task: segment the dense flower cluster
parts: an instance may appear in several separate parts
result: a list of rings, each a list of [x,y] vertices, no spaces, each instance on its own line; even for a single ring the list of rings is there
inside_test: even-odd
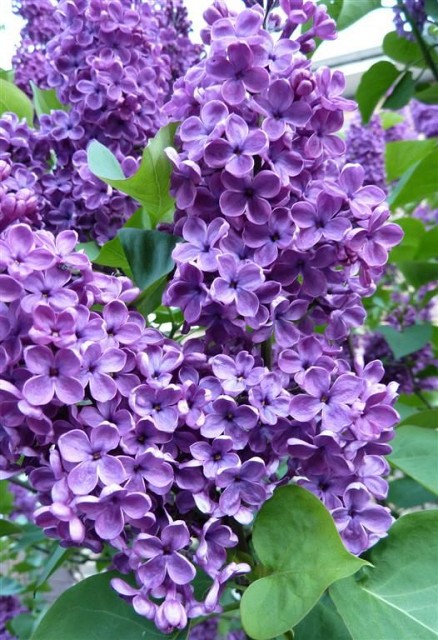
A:
[[[335,133],[343,126],[343,112],[352,105],[341,97],[343,77],[324,68],[313,75],[300,49],[308,44],[283,38],[276,42],[263,28],[263,13],[256,7],[232,17],[219,2],[206,16],[209,27],[204,36],[211,45],[209,56],[177,83],[174,97],[166,107],[173,120],[184,120],[177,133],[180,152],[168,151],[174,166],[172,186],[178,208],[173,231],[186,239],[172,253],[178,268],[167,291],[166,302],[183,309],[187,325],[205,325],[207,340],[232,354],[243,348],[257,350],[257,344],[273,371],[261,383],[262,392],[249,392],[250,405],[258,407],[263,430],[258,436],[260,451],[269,443],[280,456],[291,455],[290,476],[315,491],[333,512],[349,548],[357,552],[365,547],[365,536],[359,524],[362,500],[366,502],[366,490],[357,486],[363,460],[383,473],[387,464],[377,455],[389,450],[386,444],[397,416],[390,406],[395,389],[378,386],[384,370],[377,362],[365,370],[351,370],[339,355],[336,345],[344,340],[352,327],[360,325],[365,316],[359,297],[373,292],[373,282],[381,275],[389,248],[401,240],[400,228],[387,222],[389,213],[383,204],[384,193],[376,187],[363,187],[364,172],[358,164],[337,168],[345,147]],[[288,2],[281,3],[287,17],[282,34],[292,33],[297,21],[311,18],[306,4],[299,17]],[[310,32],[321,37],[330,32],[331,21],[312,4],[314,26]],[[283,399],[285,388],[292,397],[288,409]],[[383,482],[375,497],[383,497]],[[376,409],[379,428],[371,417]],[[369,527],[375,511],[371,507]]]
[[[399,0],[393,8],[394,14],[394,23],[398,35],[410,40],[414,39],[413,31],[413,27],[421,33],[426,22],[427,16],[425,8],[425,0]]]
[[[203,49],[202,45],[193,43],[190,38],[190,33],[192,28],[192,24],[188,17],[188,12],[184,4],[183,0],[160,0],[162,1],[154,6],[156,19],[157,19],[160,31],[160,42],[162,46],[162,52],[169,60],[170,75],[173,81],[180,77],[193,65],[198,61]]]
[[[8,225],[18,221],[27,222],[38,228],[42,223],[41,211],[42,207],[42,201],[41,180],[47,170],[50,157],[50,148],[45,136],[38,131],[31,129],[24,121],[20,121],[15,114],[5,113],[0,119],[0,231],[4,230]]]
[[[431,105],[422,103],[416,100],[412,100],[410,104],[412,117],[416,131],[420,134],[424,134],[425,138],[429,138],[438,136],[438,105]]]
[[[346,141],[346,158],[348,162],[354,162],[360,164],[364,171],[364,184],[369,185],[376,185],[386,192],[385,151],[385,133],[383,129],[379,115],[375,114],[367,125],[362,124],[360,117],[356,116],[351,122],[347,132]]]
[[[55,89],[62,104],[69,105],[69,111],[56,110],[40,118],[41,133],[52,152],[51,162],[30,186],[41,195],[31,205],[36,208],[34,220],[19,205],[9,219],[17,218],[25,222],[41,223],[45,228],[55,231],[72,228],[79,230],[81,241],[92,237],[102,244],[112,237],[137,207],[132,199],[104,185],[88,171],[85,148],[91,139],[98,139],[117,155],[127,176],[135,172],[143,148],[149,139],[166,122],[161,109],[171,90],[173,79],[186,70],[200,55],[200,46],[192,44],[189,37],[190,25],[186,11],[178,0],[168,0],[163,8],[161,3],[119,0],[108,3],[100,0],[60,1],[56,8],[47,0],[51,15],[44,3],[26,2],[21,9],[28,22],[26,27],[40,57],[43,47],[37,47],[39,30],[50,19],[50,41],[44,46],[44,72],[49,86]],[[33,67],[26,71],[25,60],[16,58],[16,72],[34,76]],[[25,168],[32,173],[34,160],[31,153]],[[8,142],[13,147],[17,138],[11,138]],[[28,190],[30,177],[25,186]]]
[[[313,73],[307,55],[317,39],[333,39],[336,27],[322,6],[302,0],[281,0],[276,22],[277,40],[264,26],[264,13],[258,3],[236,16],[219,0],[205,12],[207,26],[202,35],[209,53],[177,82],[164,112],[178,122],[177,149],[167,150],[174,167],[171,186],[178,210],[170,230],[184,239],[172,253],[176,264],[164,301],[183,310],[186,334],[201,324],[206,331],[177,343],[145,324],[143,317],[129,307],[139,293],[129,279],[93,271],[87,257],[76,249],[78,234],[67,229],[56,234],[13,222],[23,215],[8,216],[0,240],[0,462],[3,478],[25,470],[39,497],[34,521],[51,537],[99,551],[106,541],[118,550],[113,563],[122,573],[135,572],[136,587],[116,578],[112,586],[164,633],[187,626],[187,619],[218,613],[220,596],[230,580],[244,582],[251,567],[228,557],[261,506],[280,483],[295,482],[314,492],[331,513],[347,548],[358,555],[385,535],[393,520],[388,509],[377,503],[386,497],[387,452],[398,416],[393,407],[398,384],[384,384],[382,363],[349,361],[342,350],[352,328],[362,325],[365,315],[361,298],[371,294],[384,270],[389,250],[401,240],[401,229],[390,222],[382,189],[364,184],[364,169],[357,163],[344,164],[345,145],[337,134],[355,104],[343,98],[344,76],[324,68]],[[57,193],[59,214],[70,201],[69,217],[83,232],[81,201],[88,201],[89,230],[96,225],[95,211],[103,212],[102,237],[119,209],[126,216],[128,203],[88,174],[81,145],[93,125],[92,117],[107,118],[111,111],[108,101],[131,103],[127,82],[142,90],[141,50],[131,45],[142,35],[142,16],[153,17],[150,8],[119,0],[103,5],[100,0],[61,1],[59,9],[65,33],[47,47],[55,62],[50,80],[73,105],[71,112],[57,111],[41,119],[41,133],[34,134],[11,117],[0,131],[0,160],[8,195],[14,192],[16,161],[37,178],[31,195],[37,200]],[[135,114],[112,129],[110,120],[102,124],[128,175],[136,166],[129,147],[137,138]],[[193,582],[200,569],[211,579],[202,601],[195,597]],[[44,171],[45,152],[56,148],[56,170]],[[42,167],[35,161],[27,141],[41,143]],[[98,32],[100,39],[94,56],[82,57]]]
[[[396,388],[379,384],[384,369],[376,362],[356,374],[337,356],[326,337],[305,336],[279,354],[279,368],[269,373],[260,356],[241,350],[237,355],[210,355],[207,343],[193,338],[182,346],[145,327],[143,318],[126,306],[138,293],[129,280],[92,272],[87,256],[74,251],[77,236],[69,230],[55,236],[21,224],[9,226],[1,240],[1,412],[0,458],[4,478],[25,469],[42,505],[35,513],[35,521],[51,536],[98,551],[107,540],[121,552],[115,561],[119,569],[135,571],[139,586],[135,589],[116,579],[114,587],[131,600],[136,610],[165,630],[185,626],[188,618],[216,611],[221,592],[229,578],[250,569],[246,564],[226,563],[226,549],[237,545],[236,524],[248,524],[279,481],[277,472],[281,459],[289,458],[288,476],[317,493],[332,512],[348,547],[358,553],[384,535],[392,520],[386,509],[375,504],[370,496],[383,497],[386,491],[384,458],[397,414],[391,407]],[[204,603],[195,601],[191,584],[198,566],[213,579]]]
[[[14,78],[15,84],[28,94],[32,96],[31,81],[38,87],[42,89],[48,89],[47,78],[47,71],[45,63],[46,47],[50,39],[55,36],[57,29],[55,18],[55,4],[50,0],[13,0],[13,10],[25,21],[20,33],[21,39],[13,58],[12,63],[14,71]]]

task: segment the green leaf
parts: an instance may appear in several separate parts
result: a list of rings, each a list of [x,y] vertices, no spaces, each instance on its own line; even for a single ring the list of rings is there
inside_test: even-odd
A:
[[[117,158],[109,149],[99,142],[94,139],[89,145],[87,151],[87,158],[90,171],[98,177],[104,182],[113,186],[113,182],[124,182],[126,179],[124,175],[123,170]]]
[[[118,638],[125,640],[163,640],[167,638],[171,640],[182,640],[187,636],[186,632],[178,632],[168,635],[161,634],[152,622],[136,614],[132,606],[123,601],[114,591],[109,584],[111,578],[118,575],[113,572],[93,576],[82,581],[61,594],[49,609],[38,625],[30,640],[106,640]]]
[[[438,1],[436,0],[425,0],[425,10],[428,15],[436,19],[438,19]]]
[[[9,536],[13,534],[21,533],[22,527],[13,522],[7,521],[9,520],[0,519],[0,537]]]
[[[0,78],[0,115],[6,112],[11,112],[16,114],[20,119],[25,118],[30,126],[33,126],[33,121],[34,115],[32,103],[25,93],[9,81]]]
[[[436,226],[428,231],[421,239],[417,253],[416,257],[422,260],[429,259],[438,259],[438,227]]]
[[[400,422],[400,425],[405,424],[429,428],[437,428],[438,424],[438,409],[430,409],[423,411],[416,412],[407,417]]]
[[[413,259],[417,252],[421,241],[426,232],[422,222],[415,218],[407,217],[405,218],[397,219],[397,224],[403,229],[404,233],[403,240],[400,245],[393,248],[390,253],[389,259],[392,264],[402,260],[408,260]]]
[[[337,23],[338,30],[343,30],[356,22],[370,12],[381,7],[381,3],[380,0],[360,0],[360,3],[356,0],[344,0],[342,9],[339,16]]]
[[[68,107],[60,102],[54,89],[43,90],[37,87],[34,82],[30,81],[30,83],[33,95],[33,99],[36,113],[39,117],[44,114],[50,114],[52,110],[68,110]]]
[[[97,257],[92,261],[96,264],[116,268],[122,270],[128,277],[132,278],[132,273],[129,264],[118,236],[105,243],[101,249]]]
[[[98,256],[101,249],[100,248],[95,241],[90,241],[88,242],[79,243],[76,247],[76,251],[83,250],[84,252],[90,260],[90,261],[94,261]]]
[[[389,483],[389,490],[387,502],[394,505],[398,508],[405,509],[425,504],[426,503],[432,503],[436,501],[436,496],[409,477],[395,479]]]
[[[404,121],[405,117],[401,114],[390,111],[384,111],[380,113],[381,123],[384,130],[387,130]]]
[[[382,540],[371,552],[371,561],[376,569],[366,571],[367,575],[358,581],[353,578],[347,578],[330,587],[330,594],[351,635],[354,640],[436,640],[438,632],[438,617],[436,613],[436,604],[438,600],[437,564],[438,556],[438,511],[423,511],[403,516],[392,527],[387,538]]]
[[[420,325],[410,326],[400,332],[389,326],[384,325],[380,325],[376,330],[383,335],[397,360],[417,351],[429,343],[432,337],[432,326],[427,324]]]
[[[2,79],[12,83],[14,82],[14,76],[15,74],[13,69],[8,69],[8,70],[1,68],[0,69],[0,79]]]
[[[253,582],[244,593],[241,603],[241,614],[243,626],[248,635],[256,640],[266,640],[284,633],[299,623],[318,601],[324,591],[331,583],[355,572],[366,563],[347,552],[340,538],[330,514],[315,496],[299,486],[285,486],[276,490],[273,497],[265,503],[256,517],[253,534],[253,545],[267,575]]]
[[[397,265],[409,283],[415,287],[419,287],[430,282],[438,279],[438,263],[417,261],[400,261]]]
[[[415,41],[399,36],[396,31],[386,34],[383,40],[383,51],[388,57],[404,65],[422,67],[427,66],[420,48]]]
[[[64,548],[55,543],[55,546],[52,552],[48,557],[45,562],[43,570],[36,581],[34,589],[34,594],[50,577],[67,559],[71,554],[72,550]]]
[[[129,178],[125,178],[119,163],[113,154],[99,143],[94,141],[88,146],[88,162],[90,170],[98,177],[106,183],[129,195],[141,203],[149,215],[154,227],[160,222],[170,218],[174,210],[174,201],[169,192],[171,165],[164,152],[165,148],[173,145],[173,139],[177,127],[177,123],[171,123],[159,131],[144,150],[140,166],[135,175]]]
[[[12,509],[13,503],[13,496],[8,489],[9,485],[7,480],[2,480],[0,483],[0,514],[6,515],[10,513]]]
[[[35,623],[35,619],[33,615],[29,613],[24,613],[17,616],[16,615],[13,619],[9,621],[7,626],[9,631],[13,633],[19,640],[29,640],[31,636]]]
[[[417,162],[404,173],[399,182],[387,199],[392,209],[404,204],[420,202],[426,198],[435,194],[437,189],[438,161],[438,150],[435,150]]]
[[[432,85],[415,93],[414,98],[426,104],[438,104],[438,84],[436,83]]]
[[[294,629],[294,640],[351,640],[351,636],[342,619],[337,612],[331,600],[328,595],[324,594],[320,601]]]
[[[178,238],[169,234],[153,230],[121,229],[118,234],[125,254],[133,274],[135,283],[143,290],[152,285],[173,270],[174,264],[171,254],[178,241]]]
[[[433,139],[427,139],[425,140],[411,140],[391,142],[386,144],[385,161],[387,178],[390,183],[397,179],[418,161],[424,158],[436,148],[437,142]]]
[[[415,87],[415,81],[411,71],[405,71],[399,79],[391,91],[390,95],[386,99],[383,104],[383,108],[396,110],[406,106],[413,95]]]
[[[134,302],[136,308],[145,318],[161,305],[163,295],[167,282],[167,276],[164,276],[152,284],[143,291]]]
[[[92,258],[93,262],[103,266],[107,266],[120,269],[129,277],[133,278],[132,272],[121,243],[119,236],[116,236],[105,244],[94,258]],[[127,221],[122,229],[142,229],[151,227],[149,217],[143,208],[139,208]]]
[[[343,5],[343,0],[318,0],[318,4],[322,4],[326,6],[328,14],[336,21],[341,13]]]
[[[387,61],[379,61],[363,74],[356,93],[356,97],[362,117],[363,122],[367,123],[372,115],[374,110],[378,104],[395,82],[401,73],[393,64]],[[354,3],[358,5],[362,3]]]
[[[388,458],[391,463],[418,482],[427,489],[438,495],[438,476],[437,472],[438,464],[438,431],[434,429],[408,425],[398,427],[394,440],[391,443],[393,450]]]

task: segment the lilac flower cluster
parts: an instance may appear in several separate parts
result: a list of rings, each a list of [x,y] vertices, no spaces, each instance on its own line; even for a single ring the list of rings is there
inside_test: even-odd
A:
[[[60,0],[55,11],[50,1],[51,38],[45,47],[45,70],[48,86],[55,88],[61,103],[71,106],[69,111],[56,110],[40,118],[41,133],[52,151],[55,161],[38,179],[37,189],[41,194],[35,221],[18,207],[15,217],[25,222],[42,222],[45,228],[55,231],[72,228],[79,230],[81,240],[87,240],[91,236],[101,244],[111,238],[137,207],[132,199],[106,186],[88,171],[85,148],[91,139],[98,139],[118,156],[127,177],[136,171],[141,153],[148,140],[165,122],[161,109],[170,92],[173,79],[197,59],[201,48],[192,44],[189,37],[190,26],[185,9],[175,0],[168,0],[165,12],[162,5],[150,2],[84,0],[80,2]],[[43,2],[40,17],[34,3],[28,2],[22,14],[29,20],[27,28],[37,44],[39,32],[35,25],[44,25],[48,15]]]
[[[16,640],[6,629],[6,624],[17,616],[27,611],[20,601],[16,596],[6,596],[0,595],[0,640]]]
[[[373,501],[386,495],[386,483],[381,477],[387,469],[384,459],[397,415],[392,406],[396,387],[379,383],[384,369],[376,362],[354,373],[325,336],[302,335],[280,350],[278,367],[270,373],[259,355],[244,351],[216,354],[209,342],[193,337],[182,346],[145,326],[143,317],[126,307],[139,293],[127,279],[93,272],[87,256],[75,251],[76,233],[66,230],[55,237],[47,231],[33,231],[26,224],[10,225],[0,239],[0,374],[0,462],[4,478],[24,470],[39,495],[35,521],[49,536],[61,539],[65,545],[82,545],[98,552],[107,541],[120,551],[114,561],[119,570],[135,572],[138,586],[134,588],[118,578],[112,586],[132,602],[136,612],[149,618],[163,631],[185,627],[188,618],[217,612],[219,599],[229,579],[251,570],[245,563],[227,563],[227,549],[238,544],[237,527],[248,524],[279,482],[277,472],[281,459],[289,459],[288,473],[280,480],[292,479],[316,492],[330,509],[348,547],[357,554],[383,536],[392,521],[388,511]],[[211,585],[202,603],[195,599],[192,582],[199,568],[211,577]],[[291,324],[290,316],[279,319],[280,335],[286,335]]]
[[[412,117],[416,131],[420,134],[423,134],[426,138],[430,138],[438,136],[438,105],[431,105],[422,103],[416,100],[412,100],[410,104]]]
[[[397,4],[393,7],[394,16],[393,19],[398,35],[412,41],[414,39],[413,30],[413,26],[421,33],[426,22],[427,16],[425,8],[425,0],[398,0]]]
[[[50,148],[45,136],[29,127],[24,121],[20,121],[16,115],[6,113],[0,119],[0,232],[9,225],[17,221],[26,222],[36,227],[42,224],[41,207],[42,198],[40,181],[47,169],[50,157]]]
[[[31,96],[32,92],[30,82],[32,81],[38,87],[42,89],[48,89],[45,59],[47,43],[57,32],[56,22],[54,18],[55,6],[51,0],[12,0],[13,11],[25,21],[20,34],[20,42],[12,60],[15,84]]]
[[[163,0],[154,6],[155,10],[155,15],[159,25],[160,33],[160,42],[162,46],[162,53],[169,61],[169,67],[172,81],[184,75],[186,71],[198,61],[203,49],[202,45],[193,43],[190,38],[190,33],[192,29],[192,24],[188,17],[188,12],[182,0]]]
[[[381,189],[386,192],[385,153],[385,133],[383,129],[379,115],[375,114],[367,125],[363,125],[359,116],[355,117],[350,124],[347,132],[346,141],[346,158],[348,162],[352,162],[360,164],[364,171],[364,184],[377,186]]]
[[[253,445],[262,451],[268,442],[280,457],[290,455],[290,476],[315,492],[331,510],[349,548],[355,552],[365,549],[391,522],[387,512],[369,502],[370,483],[363,484],[363,474],[382,475],[388,467],[380,455],[390,450],[387,443],[398,416],[391,407],[396,388],[380,386],[384,372],[379,362],[355,371],[341,358],[335,345],[345,339],[351,328],[362,324],[365,314],[359,298],[371,293],[387,259],[387,251],[402,239],[399,227],[389,223],[382,189],[363,185],[364,171],[360,166],[350,164],[338,169],[345,147],[336,134],[343,124],[343,111],[353,108],[342,96],[343,76],[323,68],[314,75],[301,52],[308,44],[282,37],[276,43],[263,27],[263,12],[256,7],[233,16],[218,2],[205,15],[209,27],[203,37],[211,45],[208,57],[176,83],[174,96],[166,107],[172,119],[183,121],[178,131],[179,152],[167,151],[174,166],[172,186],[177,206],[174,231],[186,240],[173,251],[177,269],[165,296],[166,303],[182,308],[187,325],[204,325],[208,342],[222,346],[217,359],[244,377],[248,376],[242,364],[237,371],[230,357],[244,348],[263,355],[266,363],[272,370],[248,396],[251,406],[258,409],[262,427]],[[291,34],[299,22],[314,18],[312,32],[322,38],[329,32],[330,19],[309,3],[299,3],[302,13],[285,0],[281,5],[286,17],[282,35]],[[376,498],[383,498],[385,482],[379,477]],[[285,389],[291,398],[289,404],[284,400]]]

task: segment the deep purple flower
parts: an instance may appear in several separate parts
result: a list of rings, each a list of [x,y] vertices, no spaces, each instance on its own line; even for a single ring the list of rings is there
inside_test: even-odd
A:
[[[373,503],[370,500],[368,492],[359,484],[354,483],[347,490],[344,495],[344,499],[345,507],[341,507],[333,511],[332,515],[337,525],[343,536],[346,546],[352,553],[359,554],[365,549],[374,544],[381,538],[385,536],[387,531],[393,522],[389,509]]]
[[[32,346],[27,348],[24,355],[27,368],[33,375],[25,383],[23,389],[23,396],[32,404],[38,406],[47,404],[53,400],[54,396],[64,403],[69,405],[81,401],[84,396],[84,388],[79,380],[81,363],[77,354],[68,349],[61,349],[54,354],[47,346]]]
[[[115,484],[104,487],[99,498],[94,496],[85,496],[77,499],[77,504],[80,510],[86,514],[88,518],[95,520],[95,526],[96,532],[103,540],[112,540],[121,534],[124,526],[126,522],[136,521],[148,515],[151,505],[150,499],[144,493],[131,493]]]
[[[285,132],[287,124],[298,126],[303,126],[310,118],[312,114],[312,109],[306,102],[298,100],[294,103],[294,93],[288,81],[283,79],[273,80],[264,96],[256,96],[255,101],[256,107],[259,112],[267,116],[263,122],[263,129],[272,141],[278,140]]]
[[[260,171],[253,179],[250,177],[235,177],[228,173],[222,174],[222,181],[225,189],[220,198],[220,207],[224,214],[233,218],[243,215],[245,212],[249,220],[255,224],[263,224],[267,222],[271,214],[271,206],[268,199],[275,197],[280,192],[281,184],[280,180],[276,174],[270,171]]]
[[[204,475],[208,478],[215,478],[222,469],[235,467],[240,461],[238,455],[232,452],[234,444],[233,439],[227,436],[219,436],[213,440],[211,445],[205,442],[198,442],[191,445],[190,450],[195,460],[198,460],[202,463]]]
[[[209,438],[216,438],[224,434],[230,437],[234,441],[236,449],[241,449],[247,444],[248,438],[248,431],[255,427],[257,420],[257,412],[253,407],[246,405],[239,405],[232,399],[225,396],[220,396],[212,405],[213,411],[206,418],[205,424],[201,428],[202,435]]]
[[[255,315],[258,309],[259,303],[257,296],[254,292],[260,287],[264,280],[264,276],[260,268],[255,265],[250,263],[246,264],[243,262],[239,263],[233,256],[227,255],[223,255],[218,258],[220,277],[216,278],[213,283],[211,289],[211,294],[213,299],[226,304],[235,303],[238,313],[244,316],[250,316]]]
[[[229,105],[236,105],[241,103],[245,97],[246,91],[253,93],[259,93],[266,88],[269,82],[269,77],[266,70],[256,65],[252,51],[248,45],[242,42],[236,42],[229,45],[227,49],[227,53],[228,59],[223,56],[218,56],[208,61],[207,66],[208,71],[212,76],[218,80],[225,80],[222,86],[221,92],[224,99]]]
[[[129,400],[131,408],[142,417],[147,416],[151,417],[158,430],[166,432],[173,432],[177,426],[178,416],[176,405],[181,396],[181,391],[176,385],[169,385],[165,388],[153,388],[146,385],[141,385],[132,390]]]
[[[246,521],[248,513],[242,503],[243,502],[249,505],[260,505],[266,498],[266,489],[262,481],[266,472],[265,465],[262,459],[258,458],[253,458],[233,468],[222,470],[217,477],[216,482],[218,487],[224,488],[219,500],[220,506],[224,514],[235,517],[239,521]]]
[[[336,431],[340,431],[352,422],[353,415],[349,406],[358,398],[363,386],[361,380],[352,373],[347,373],[340,375],[331,386],[330,374],[327,370],[317,366],[313,366],[305,373],[300,385],[307,394],[298,394],[291,399],[290,406],[290,411],[293,418],[301,422],[305,422],[312,419],[321,413],[322,428]]]
[[[183,236],[186,242],[177,245],[173,252],[174,259],[181,262],[193,261],[202,271],[211,272],[217,270],[217,258],[221,252],[218,246],[218,242],[227,232],[230,226],[225,221],[219,218],[215,219],[207,226],[205,222],[199,218],[191,217],[185,222],[183,230]]]
[[[117,386],[111,375],[122,370],[126,362],[126,356],[124,352],[119,349],[110,348],[104,351],[98,343],[86,345],[82,353],[81,376],[84,385],[88,384],[93,398],[101,402],[105,402],[114,398],[117,392]]]
[[[280,417],[286,417],[289,413],[290,399],[288,395],[283,389],[281,380],[275,373],[269,373],[261,379],[260,384],[249,391],[249,396],[250,404],[258,410],[261,422],[270,425],[275,425]]]
[[[59,449],[64,460],[75,464],[74,468],[68,473],[68,484],[71,490],[77,495],[86,495],[92,491],[100,480],[104,485],[119,484],[125,480],[126,476],[123,466],[119,459],[107,454],[117,448],[120,440],[120,436],[116,428],[105,424],[92,428],[89,438],[84,431],[76,429],[62,435],[58,442]]]
[[[138,572],[142,582],[152,588],[159,587],[164,581],[167,574],[175,584],[182,585],[189,583],[195,576],[195,568],[179,551],[189,545],[190,537],[186,524],[182,521],[175,521],[163,528],[160,538],[146,534],[140,534],[135,545],[135,552],[148,561],[140,566]]]
[[[291,210],[291,214],[294,221],[300,230],[296,243],[299,250],[305,250],[309,249],[322,239],[326,240],[341,241],[347,231],[351,228],[351,224],[348,219],[341,215],[337,215],[339,211],[341,203],[339,199],[334,198],[327,194],[320,193],[315,208],[310,202],[304,202],[296,203]]]
[[[266,134],[259,130],[250,131],[244,119],[235,114],[231,114],[227,119],[225,125],[225,134],[227,139],[219,138],[211,141],[205,146],[204,158],[207,165],[213,168],[223,168],[231,174],[237,177],[241,177],[251,172],[254,167],[254,161],[253,156],[259,155],[263,155],[268,146],[268,140]]]

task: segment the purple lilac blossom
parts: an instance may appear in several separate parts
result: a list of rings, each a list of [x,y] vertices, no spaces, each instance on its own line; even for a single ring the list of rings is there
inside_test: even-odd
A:
[[[427,138],[432,138],[438,136],[438,106],[436,105],[426,104],[413,99],[410,104],[412,119],[417,133],[422,134]]]
[[[358,554],[384,536],[392,520],[387,509],[377,504],[387,491],[384,461],[398,416],[393,407],[398,385],[381,383],[385,371],[379,362],[349,363],[339,348],[353,327],[362,325],[365,314],[360,298],[372,294],[385,266],[387,251],[401,240],[401,230],[389,222],[382,190],[363,186],[363,171],[356,165],[342,166],[344,146],[337,133],[343,125],[343,112],[355,107],[341,96],[345,84],[341,74],[324,69],[313,74],[305,54],[314,47],[314,38],[332,39],[335,27],[323,8],[308,2],[283,0],[283,39],[292,45],[278,44],[263,27],[263,12],[257,6],[234,17],[220,1],[206,11],[205,42],[211,44],[207,57],[178,81],[166,110],[171,120],[183,121],[177,149],[168,151],[174,167],[172,185],[178,206],[172,230],[188,242],[175,250],[176,269],[166,293],[166,302],[183,309],[186,327],[205,325],[205,335],[179,343],[147,327],[141,315],[127,307],[139,293],[128,279],[95,272],[82,252],[72,254],[77,236],[66,230],[57,235],[22,224],[9,226],[0,239],[6,257],[16,255],[16,244],[26,245],[18,266],[12,258],[0,263],[0,334],[1,394],[0,467],[4,478],[19,472],[21,462],[41,502],[34,518],[49,536],[99,552],[106,540],[118,550],[118,563],[136,574],[137,588],[117,578],[112,586],[164,632],[185,627],[188,619],[220,611],[219,599],[229,580],[251,569],[244,563],[227,563],[227,549],[237,545],[236,523],[247,525],[276,488],[280,463],[287,459],[286,481],[296,482],[313,491],[336,517],[346,544]],[[195,599],[192,580],[198,566],[213,580],[203,600]],[[238,116],[238,153],[250,159],[229,171],[228,151]],[[204,157],[207,146],[218,140],[227,151],[224,165],[211,166]],[[290,86],[288,112],[275,112],[275,88]],[[96,186],[81,168],[82,187],[96,205]],[[110,34],[118,27],[118,8],[100,21]],[[32,391],[42,375],[49,391],[37,398]],[[310,30],[287,41],[298,26],[310,20]],[[65,378],[78,396],[65,403]],[[35,348],[44,355],[44,367],[34,365]],[[207,144],[196,144],[196,131]]]
[[[363,125],[359,117],[357,117],[351,122],[347,132],[346,141],[346,158],[348,162],[357,163],[362,167],[365,173],[364,178],[364,185],[374,185],[386,192],[386,180],[384,160],[385,142],[385,134],[381,124],[379,115],[374,115],[367,125]]]
[[[108,187],[92,175],[88,169],[85,150],[90,140],[97,139],[116,154],[127,177],[135,172],[144,146],[166,121],[161,109],[171,92],[173,81],[196,62],[201,52],[201,46],[193,44],[190,39],[191,24],[180,0],[168,0],[131,3],[127,0],[119,0],[109,3],[93,0],[73,3],[63,0],[54,5],[50,1],[18,0],[16,9],[26,20],[23,30],[23,40],[14,59],[14,66],[20,86],[29,91],[29,78],[43,89],[54,89],[61,103],[69,106],[69,111],[55,110],[39,117],[40,135],[56,157],[56,163],[51,165],[49,156],[35,176],[33,163],[24,161],[24,167],[12,167],[12,176],[0,182],[0,198],[2,214],[1,229],[14,220],[31,223],[35,228],[43,227],[56,232],[70,228],[78,229],[81,240],[94,239],[101,245],[112,237],[136,209],[134,200]],[[24,144],[18,137],[11,137],[12,146]],[[9,159],[3,153],[0,144],[0,161]],[[24,181],[25,170],[33,172]],[[22,174],[17,182],[17,171]]]
[[[58,537],[65,545],[81,545],[98,552],[108,540],[137,576],[139,587],[134,589],[119,579],[113,583],[117,591],[130,599],[137,612],[153,620],[162,631],[185,626],[188,618],[219,611],[218,600],[229,578],[249,571],[248,564],[227,564],[227,549],[238,544],[233,523],[248,524],[276,486],[276,471],[282,459],[289,458],[289,477],[315,491],[330,510],[347,508],[343,495],[353,483],[357,483],[384,524],[390,520],[385,509],[374,504],[373,496],[379,499],[386,493],[384,454],[398,416],[391,406],[396,396],[395,386],[378,383],[383,371],[374,362],[363,370],[349,370],[345,361],[337,358],[325,336],[301,336],[299,329],[294,353],[309,354],[322,378],[322,392],[330,395],[327,424],[321,416],[322,402],[305,423],[294,419],[297,385],[314,403],[313,386],[292,362],[289,348],[279,360],[279,368],[270,373],[255,349],[252,354],[231,343],[219,352],[200,338],[189,339],[183,346],[146,327],[142,316],[126,307],[138,293],[128,280],[95,272],[82,252],[71,255],[72,231],[64,231],[57,237],[22,224],[9,226],[0,239],[2,254],[9,255],[17,244],[23,247],[20,266],[7,258],[0,266],[3,282],[0,305],[1,403],[0,463],[2,478],[25,470],[37,492],[34,519],[50,537]],[[339,527],[346,532],[346,541],[357,553],[384,534],[383,528],[373,528],[359,517],[354,527],[339,516]],[[55,267],[65,274],[53,294],[30,304],[36,276],[45,281]],[[195,600],[192,583],[196,565],[214,580],[204,601]],[[44,393],[35,395],[33,387],[42,375]],[[64,399],[65,386],[79,397]],[[23,468],[17,464],[23,455]],[[91,310],[101,304],[102,311]]]
[[[400,0],[393,8],[394,15],[393,20],[398,35],[409,40],[414,40],[414,37],[412,25],[421,33],[427,20],[427,16],[425,6],[425,0]]]

